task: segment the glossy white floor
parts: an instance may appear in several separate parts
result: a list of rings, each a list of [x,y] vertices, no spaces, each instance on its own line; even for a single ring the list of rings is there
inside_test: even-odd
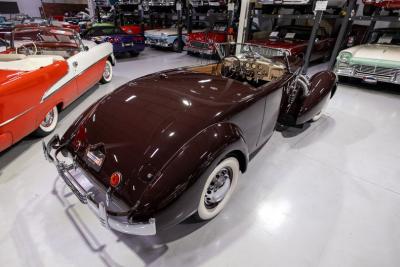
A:
[[[239,187],[227,209],[215,219],[205,224],[199,224],[189,221],[153,238],[124,236],[105,230],[97,221],[94,215],[76,200],[57,178],[55,168],[45,161],[42,155],[40,140],[28,137],[0,156],[0,266],[7,266],[237,266],[400,266],[400,133],[400,95],[341,85],[322,120],[302,130],[291,129],[283,133],[277,132],[250,164],[248,172],[241,177]],[[94,88],[63,113],[57,133],[62,133],[82,111],[97,99],[130,79],[162,69],[193,64],[200,60],[189,56],[148,49],[137,58],[120,60],[115,69],[114,81],[110,84]]]

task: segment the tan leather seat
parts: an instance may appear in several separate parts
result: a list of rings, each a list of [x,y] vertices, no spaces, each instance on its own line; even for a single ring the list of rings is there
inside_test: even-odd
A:
[[[0,70],[24,71],[33,71],[38,69],[42,67],[45,67],[52,64],[56,61],[64,60],[65,59],[60,56],[55,56],[39,55],[35,56],[35,55],[30,56],[20,55],[14,54],[15,58],[15,60],[11,60],[5,61],[0,60]]]

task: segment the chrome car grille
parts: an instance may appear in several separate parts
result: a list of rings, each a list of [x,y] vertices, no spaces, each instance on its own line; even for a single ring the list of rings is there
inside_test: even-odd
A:
[[[206,43],[199,42],[197,41],[193,41],[195,42],[191,42],[191,46],[194,47],[203,49],[207,49],[208,48],[208,44]]]
[[[397,69],[381,67],[376,66],[360,65],[354,65],[354,70],[355,68],[356,73],[373,75],[384,76],[388,78],[390,78],[394,77],[399,70]]]

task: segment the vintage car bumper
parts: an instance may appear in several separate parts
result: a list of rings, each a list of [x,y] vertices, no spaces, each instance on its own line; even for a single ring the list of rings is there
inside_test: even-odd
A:
[[[384,68],[375,66],[357,65],[351,65],[337,64],[334,71],[338,76],[342,76],[360,79],[367,83],[374,84],[378,82],[383,82],[387,83],[400,84],[400,70],[388,68]]]
[[[147,45],[161,47],[171,47],[172,45],[172,43],[170,43],[166,40],[160,39],[147,38],[145,42],[146,44]]]
[[[132,52],[140,52],[144,50],[145,49],[145,45],[144,43],[140,44],[131,42],[127,43],[123,43],[113,44],[113,49],[114,53]]]
[[[60,176],[75,195],[83,204],[87,204],[90,209],[97,216],[104,227],[118,231],[126,234],[135,235],[156,235],[156,225],[155,218],[151,218],[145,222],[133,222],[128,217],[129,208],[122,202],[109,195],[109,191],[99,184],[74,161],[71,156],[67,156],[64,162],[58,159],[59,153],[63,150],[63,146],[59,146],[59,137],[56,135],[51,139],[47,145],[43,141],[43,146],[45,157],[48,161],[54,163]],[[53,156],[51,150],[55,150]],[[71,163],[67,163],[68,159]]]
[[[186,46],[186,50],[190,52],[195,53],[203,54],[212,55],[216,54],[216,50],[215,49],[211,49],[201,48],[190,46]]]

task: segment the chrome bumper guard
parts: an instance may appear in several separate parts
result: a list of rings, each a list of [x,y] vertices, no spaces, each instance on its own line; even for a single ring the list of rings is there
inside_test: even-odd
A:
[[[103,201],[97,202],[94,197],[94,190],[100,191],[99,186],[94,183],[90,184],[89,188],[94,188],[88,190],[82,185],[78,181],[76,176],[77,170],[81,170],[74,161],[69,164],[63,161],[60,161],[57,157],[63,148],[63,147],[57,134],[47,143],[47,146],[43,140],[43,148],[45,157],[47,160],[55,165],[60,176],[75,195],[83,204],[87,204],[90,209],[99,219],[102,225],[108,229],[112,229],[124,233],[132,235],[156,235],[156,224],[154,218],[150,218],[148,222],[130,222],[127,216],[116,216],[106,209],[106,205]],[[86,184],[91,181],[87,176],[82,169],[83,176]],[[105,192],[107,201],[110,200],[110,196],[108,196],[108,192]],[[52,150],[55,150],[54,155],[51,154]]]
[[[186,46],[186,50],[190,52],[204,54],[211,55],[216,54],[216,51],[212,49],[206,49],[198,48],[190,46]]]

